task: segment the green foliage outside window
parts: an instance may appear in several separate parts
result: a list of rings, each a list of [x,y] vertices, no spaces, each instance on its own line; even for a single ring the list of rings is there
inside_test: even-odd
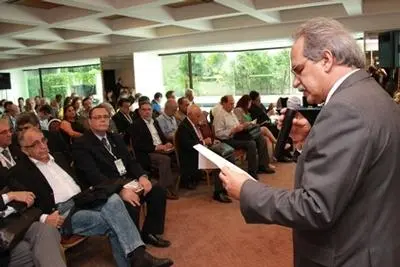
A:
[[[42,69],[41,71],[43,91],[45,97],[52,99],[58,94],[65,95],[75,92],[79,95],[86,96],[95,91],[96,83],[96,76],[100,70],[100,65],[89,65],[91,66],[73,67],[62,68]],[[40,89],[39,70],[25,71],[25,79],[27,80],[27,84],[30,98],[40,94]],[[32,75],[31,72],[37,72],[37,75]]]
[[[194,88],[196,95],[207,96],[220,96],[226,94],[242,95],[252,90],[256,90],[265,95],[278,95],[290,93],[290,56],[289,49],[280,49],[278,50],[269,50],[237,52],[195,53],[191,53],[193,90]],[[163,63],[164,83],[166,90],[174,90],[178,93],[188,87],[189,77],[188,54],[162,56]]]

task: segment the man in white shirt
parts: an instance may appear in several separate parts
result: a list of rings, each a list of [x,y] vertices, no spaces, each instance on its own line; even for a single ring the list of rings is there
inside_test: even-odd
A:
[[[269,158],[265,141],[261,135],[253,140],[240,140],[235,137],[235,135],[244,131],[249,124],[247,123],[240,123],[233,112],[233,108],[235,103],[234,99],[232,95],[226,95],[221,98],[221,102],[222,108],[214,119],[215,134],[217,138],[228,144],[236,149],[243,149],[247,151],[248,169],[248,173],[256,179],[257,179],[257,173],[261,172],[270,174],[276,172],[269,167]]]
[[[106,200],[80,207],[75,205],[76,197],[81,191],[73,176],[73,172],[63,157],[54,158],[49,153],[46,139],[38,128],[30,128],[20,134],[19,139],[20,146],[27,157],[22,158],[18,165],[10,170],[10,188],[25,188],[32,191],[38,199],[34,205],[44,211],[39,221],[58,228],[65,234],[75,234],[87,236],[107,234],[110,240],[114,258],[119,266],[157,266],[170,266],[173,262],[168,259],[158,259],[146,252],[138,230],[129,215],[120,196],[113,194]]]

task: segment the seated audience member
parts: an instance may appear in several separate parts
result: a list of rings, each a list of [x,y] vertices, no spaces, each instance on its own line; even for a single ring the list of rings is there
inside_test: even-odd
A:
[[[179,156],[181,176],[181,181],[186,188],[190,189],[194,189],[197,182],[203,174],[201,170],[198,169],[198,152],[192,147],[197,144],[202,144],[206,146],[210,146],[214,143],[211,137],[204,138],[200,130],[200,124],[203,117],[201,109],[196,105],[191,105],[188,109],[187,116],[179,126],[175,136],[176,146]],[[219,172],[213,172],[214,182],[214,193],[213,198],[218,201],[225,203],[231,202],[226,193],[222,185],[221,181],[217,176]],[[230,161],[234,162],[233,154]]]
[[[182,97],[178,99],[178,111],[176,111],[175,115],[174,115],[176,119],[178,125],[186,118],[187,110],[188,106],[190,105],[190,101],[185,97]]]
[[[173,137],[178,126],[176,120],[174,116],[178,108],[177,103],[174,99],[169,99],[165,104],[164,112],[159,116],[157,118],[158,123],[164,135],[167,139],[167,140],[171,142],[173,141]]]
[[[51,100],[50,105],[52,110],[51,111],[52,117],[54,118],[58,118],[59,107],[58,103],[56,99],[52,99],[54,100]]]
[[[73,106],[72,105],[68,105],[63,108],[64,112],[64,116],[62,121],[60,125],[60,129],[63,136],[67,144],[71,144],[75,138],[82,136],[84,129],[83,125],[77,120],[76,112]]]
[[[139,104],[138,106],[139,98],[143,95],[140,93],[136,93],[133,98],[134,101],[132,103],[130,107],[130,111],[134,112],[137,108],[138,110]]]
[[[77,115],[80,114],[80,113],[82,109],[82,101],[81,97],[77,96],[72,98],[72,102],[71,104],[74,108]]]
[[[134,113],[129,110],[131,103],[128,98],[121,98],[118,102],[119,111],[112,117],[112,121],[114,121],[119,133],[123,135],[125,143],[128,145],[130,144],[130,138],[128,132],[127,134],[127,130],[133,123],[134,118]]]
[[[4,182],[2,177],[6,177],[9,169],[16,165],[16,163],[23,155],[20,150],[18,145],[12,143],[13,133],[8,120],[6,119],[0,119],[0,160],[1,164],[0,171],[0,183]],[[5,186],[3,183],[1,188]],[[34,114],[31,115],[35,116]]]
[[[20,113],[25,111],[24,106],[24,104],[25,102],[23,97],[19,97],[18,100],[18,106]]]
[[[139,107],[140,103],[145,102],[150,102],[150,101],[149,97],[145,96],[140,96],[138,99],[138,103],[137,107],[134,111],[134,114],[133,117],[135,121],[137,119],[140,118],[140,116]]]
[[[97,106],[105,108],[110,115],[111,118],[116,114],[115,110],[111,104],[107,102],[104,102],[100,104]],[[116,126],[114,121],[112,120],[110,120],[109,125],[109,129],[107,130],[111,133],[118,133],[118,130]],[[90,126],[88,123],[89,128],[90,130]]]
[[[149,102],[141,102],[139,106],[140,118],[136,120],[129,130],[128,130],[132,139],[133,148],[138,161],[146,171],[151,172],[152,167],[158,169],[159,177],[158,183],[162,188],[167,189],[167,199],[178,199],[175,187],[177,177],[173,177],[171,166],[171,156],[174,156],[173,150],[173,146],[165,137],[157,121],[152,118],[152,109]]]
[[[26,155],[9,173],[11,189],[22,189],[30,190],[36,197],[34,206],[44,211],[39,220],[48,225],[59,228],[62,234],[74,234],[86,236],[99,235],[107,235],[110,241],[114,258],[118,266],[172,266],[172,261],[168,259],[158,259],[146,252],[136,226],[129,216],[122,200],[117,194],[111,194],[108,199],[94,207],[84,207],[76,206],[74,197],[79,194],[81,190],[74,178],[73,171],[70,166],[60,154],[56,154],[54,158],[49,152],[46,139],[39,129],[31,128],[19,134],[19,142],[22,150]]]
[[[269,167],[269,161],[267,148],[264,140],[261,135],[257,138],[253,140],[247,140],[237,139],[235,136],[236,134],[244,131],[250,125],[247,123],[240,123],[233,111],[234,104],[235,104],[233,96],[229,95],[221,97],[221,103],[223,108],[214,119],[213,123],[216,137],[236,149],[243,149],[247,151],[248,169],[248,173],[252,176],[257,179],[257,172],[268,173],[274,173],[275,171]]]
[[[92,99],[91,97],[87,97],[82,100],[82,104],[83,108],[81,110],[78,115],[79,122],[83,125],[85,129],[89,129],[88,120],[88,116],[89,112],[92,107]]]
[[[194,102],[194,90],[192,89],[187,89],[185,92],[185,97],[189,100],[190,104],[193,104]]]
[[[238,101],[234,110],[234,113],[238,119],[240,123],[251,123],[253,119],[252,118],[249,109],[252,104],[252,103],[251,99],[249,95],[243,95]],[[272,152],[273,148],[277,141],[273,134],[272,134],[268,128],[264,126],[260,126],[260,130],[262,135],[263,136],[267,146],[268,146],[268,150]],[[269,163],[269,167],[274,168],[276,167],[270,164]],[[270,158],[271,159],[272,157],[272,153]]]
[[[53,120],[52,113],[52,109],[50,105],[43,105],[39,107],[38,112],[38,116],[41,130],[48,130],[48,123],[52,118]]]
[[[35,100],[31,98],[27,98],[25,101],[25,108],[24,106],[25,110],[23,111],[28,112],[32,112],[36,114],[36,112],[35,108],[36,104]]]
[[[157,185],[152,186],[147,176],[141,167],[129,153],[125,144],[121,136],[107,132],[110,120],[110,116],[107,110],[100,106],[92,109],[89,117],[90,131],[85,132],[85,134],[74,143],[72,151],[78,176],[84,182],[91,186],[119,179],[124,179],[128,181],[136,179],[140,185],[144,188],[143,194],[139,194],[131,189],[125,189],[121,190],[120,194],[125,201],[125,205],[133,221],[138,225],[140,209],[140,205],[145,201],[147,204],[147,211],[142,230],[142,237],[145,242],[160,247],[166,247],[170,245],[169,241],[162,239],[159,235],[163,234],[164,229],[166,206],[166,201],[165,190]]]
[[[69,146],[67,145],[59,131],[54,131],[42,130],[43,135],[47,140],[47,145],[51,153],[62,153],[66,159],[70,162],[72,162],[72,158]],[[23,113],[18,116],[16,127],[17,127],[17,133],[20,133],[28,129],[33,128],[41,129],[38,118],[32,113]],[[13,144],[18,145],[18,139],[16,133],[13,137]]]
[[[4,104],[4,111],[3,118],[4,118],[8,119],[13,130],[14,131],[15,131],[15,127],[16,119],[19,113],[19,108],[14,104],[10,101],[6,101]]]
[[[161,106],[162,94],[159,92],[157,92],[154,96],[154,98],[151,103],[152,109],[153,109],[154,117],[158,117],[161,113]]]
[[[66,267],[66,265],[61,254],[60,245],[60,235],[56,228],[50,225],[37,222],[33,222],[23,236],[22,240],[17,243],[11,250],[0,253],[0,266],[16,267],[25,266],[43,266]],[[28,207],[32,206],[35,200],[35,196],[32,192],[22,191],[9,191],[1,195],[0,202],[0,224],[3,226],[7,226],[7,222],[5,218],[18,211],[12,206],[16,202],[23,202]],[[6,177],[0,177],[2,182],[5,181]],[[2,188],[8,184],[6,184],[1,186]]]
[[[168,90],[170,91],[167,91],[165,95],[167,100],[171,99],[175,100],[176,99],[175,94],[176,93],[172,90]]]

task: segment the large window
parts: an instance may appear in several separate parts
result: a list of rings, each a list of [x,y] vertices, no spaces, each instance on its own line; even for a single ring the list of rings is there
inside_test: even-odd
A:
[[[179,94],[182,95],[185,89],[190,87],[189,78],[188,54],[181,54],[177,55],[162,56],[162,60],[163,70],[164,88],[167,90],[173,90]]]
[[[172,55],[162,56],[164,80],[164,86],[167,90],[171,89],[179,92],[185,88],[192,87],[198,96],[221,96],[226,94],[241,95],[245,94],[253,90],[257,90],[263,95],[285,95],[297,92],[291,88],[290,57],[290,49],[271,49],[269,50],[239,51],[237,52],[207,52],[197,53],[193,52],[176,55]]]
[[[42,84],[43,96],[52,99],[58,94],[64,95],[69,95],[74,92],[81,96],[87,96],[92,94],[96,94],[96,85],[98,82],[97,76],[101,75],[100,72],[100,67],[98,64],[92,65],[72,67],[52,68],[48,68],[36,70],[29,70],[24,72],[29,92],[29,96],[32,97],[37,95],[41,95],[40,89]]]
[[[40,79],[39,70],[27,70],[29,71],[24,71],[25,83],[26,88],[28,88],[28,91],[29,97],[33,97],[41,95],[40,94]]]

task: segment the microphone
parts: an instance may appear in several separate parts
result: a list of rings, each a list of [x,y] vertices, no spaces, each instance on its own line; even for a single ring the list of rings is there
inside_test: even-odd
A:
[[[293,96],[288,99],[287,104],[287,109],[284,117],[283,124],[278,136],[277,143],[276,143],[274,156],[278,160],[282,158],[284,154],[285,146],[289,137],[290,131],[291,131],[292,123],[297,111],[301,106],[301,99],[295,96]]]

